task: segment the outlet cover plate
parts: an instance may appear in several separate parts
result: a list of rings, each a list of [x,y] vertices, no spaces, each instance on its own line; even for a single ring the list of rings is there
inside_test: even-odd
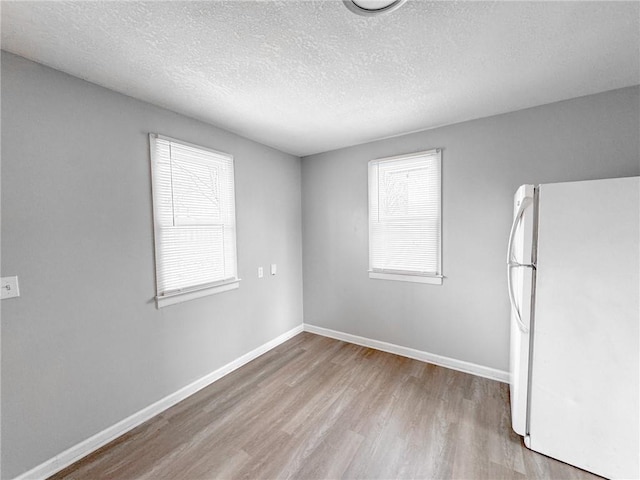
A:
[[[1,294],[1,299],[6,299],[15,297],[19,297],[19,293],[18,276],[12,276],[10,277],[2,277],[1,280],[0,292]]]

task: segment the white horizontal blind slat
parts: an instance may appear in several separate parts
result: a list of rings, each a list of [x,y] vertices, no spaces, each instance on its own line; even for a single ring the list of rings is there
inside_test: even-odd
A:
[[[440,275],[441,201],[440,171],[441,167],[440,150],[389,159],[376,160],[369,163],[369,226],[370,248],[370,271],[400,271],[418,274]]]
[[[231,156],[202,149],[175,141],[151,135],[153,173],[157,292],[159,297],[169,292],[173,292],[230,279],[237,279],[233,159]]]

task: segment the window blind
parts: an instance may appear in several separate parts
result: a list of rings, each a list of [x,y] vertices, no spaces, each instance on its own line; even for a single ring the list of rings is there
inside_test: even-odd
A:
[[[374,272],[407,275],[441,276],[441,150],[432,150],[414,154],[369,161],[369,250],[370,271]]]
[[[154,203],[157,294],[160,297],[237,280],[234,173],[232,156],[199,147],[158,135],[150,134]]]

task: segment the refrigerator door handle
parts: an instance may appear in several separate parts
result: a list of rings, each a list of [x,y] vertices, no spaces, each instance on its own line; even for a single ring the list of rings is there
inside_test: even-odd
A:
[[[509,236],[507,256],[507,264],[519,264],[513,256],[513,244],[515,237],[516,232],[522,218],[527,207],[532,203],[533,199],[530,197],[525,197],[522,201],[516,214],[514,217]]]
[[[513,245],[517,228],[521,221],[527,207],[531,204],[533,199],[530,197],[524,197],[514,218],[509,237],[507,256],[507,277],[509,298],[511,306],[514,311],[517,323],[520,330],[524,333],[528,333],[529,329],[522,320],[520,311],[516,301],[513,289],[511,274],[512,267],[521,266],[529,266],[533,268],[533,265],[522,264],[516,261],[513,257]]]
[[[518,306],[516,302],[515,296],[513,292],[511,277],[511,265],[509,265],[507,269],[508,290],[510,302],[515,314],[516,319],[519,329],[524,333],[528,333],[529,330],[522,320],[520,311]]]

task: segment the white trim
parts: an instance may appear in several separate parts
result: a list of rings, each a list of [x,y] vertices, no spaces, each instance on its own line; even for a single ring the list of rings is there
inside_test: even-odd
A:
[[[509,378],[508,372],[460,360],[393,344],[354,335],[308,324],[304,324],[304,331],[375,349],[386,352],[395,354],[444,367],[497,381],[508,384]]]
[[[32,469],[14,478],[14,480],[34,480],[45,479],[65,468],[115,439],[209,385],[279,345],[303,331],[303,325],[301,324],[214,371],[139,411],[85,440],[75,445]]]
[[[157,308],[161,308],[193,299],[215,294],[239,288],[240,279],[236,279],[231,282],[190,291],[178,292],[162,296],[156,297]]]
[[[238,285],[231,285],[235,282],[239,282],[237,262],[236,214],[235,209],[236,200],[235,191],[235,163],[233,155],[166,136],[154,133],[149,133],[149,139],[153,213],[155,274],[156,282],[156,305],[158,309],[167,306],[205,296],[220,293],[238,288]],[[233,194],[229,212],[229,218],[216,225],[223,227],[223,245],[233,237],[232,246],[228,250],[229,254],[233,253],[232,263],[223,268],[227,277],[223,279],[213,280],[209,278],[207,282],[188,286],[177,290],[173,289],[168,293],[160,291],[160,276],[163,260],[160,231],[169,226],[162,227],[159,222],[161,202],[159,196],[164,189],[158,187],[157,169],[161,163],[158,143],[159,139],[164,143],[169,142],[169,162],[171,166],[175,160],[171,153],[172,144],[192,149],[210,156],[207,160],[198,160],[198,163],[203,163],[208,165],[212,162],[223,162],[230,173],[230,180],[229,191]],[[175,211],[172,203],[170,211],[173,217],[173,224],[172,229],[195,226],[198,224],[188,225],[176,225],[175,218]],[[170,173],[172,195],[173,195],[173,173]],[[226,269],[233,264],[233,272]],[[224,233],[226,226],[230,233]]]
[[[225,152],[220,151],[207,147],[187,142],[186,141],[163,135],[155,133],[149,133],[150,138],[155,138],[171,142],[187,146],[194,149],[203,150],[226,159],[234,160],[233,155]]]
[[[409,275],[386,273],[375,272],[369,271],[369,279],[377,279],[386,280],[401,281],[419,283],[442,285],[442,276]]]
[[[434,149],[382,158],[368,161],[368,230],[369,252],[369,271],[372,272],[382,269],[373,267],[372,246],[373,231],[372,214],[372,198],[377,198],[379,190],[378,178],[379,174],[379,165],[386,163],[392,163],[417,159],[427,159],[430,157],[435,157],[438,173],[437,183],[439,192],[437,197],[438,205],[437,234],[437,266],[436,271],[433,276],[440,277],[440,281],[427,281],[415,280],[408,278],[397,278],[369,276],[371,278],[422,283],[442,284],[443,272],[443,251],[442,240],[443,234],[442,230],[443,226],[443,193],[442,148],[434,148]],[[374,200],[379,215],[379,206],[378,204],[379,199]],[[375,187],[372,173],[375,168]],[[383,272],[386,273],[398,273],[402,274],[402,272]],[[378,219],[375,223],[380,223]]]
[[[368,162],[370,164],[375,164],[394,161],[402,159],[408,159],[417,158],[430,155],[435,155],[441,153],[442,149],[440,148],[435,148],[433,149],[405,154],[395,155],[395,156],[379,158]]]

